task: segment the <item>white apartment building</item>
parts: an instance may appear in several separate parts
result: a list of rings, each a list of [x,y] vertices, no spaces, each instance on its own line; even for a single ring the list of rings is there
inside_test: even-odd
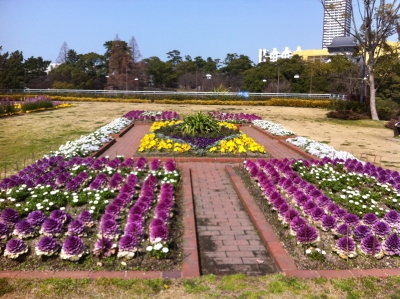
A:
[[[351,0],[324,0],[324,5],[325,5],[323,25],[323,33],[322,48],[325,49],[331,44],[334,37],[341,36],[349,36],[351,27],[352,5]]]
[[[275,62],[280,59],[283,58],[292,58],[293,53],[292,52],[289,48],[290,47],[285,47],[284,51],[281,53],[276,49],[278,48],[273,48],[273,51],[271,52],[270,53],[268,49],[259,49],[259,56],[258,63],[269,61],[271,62]]]

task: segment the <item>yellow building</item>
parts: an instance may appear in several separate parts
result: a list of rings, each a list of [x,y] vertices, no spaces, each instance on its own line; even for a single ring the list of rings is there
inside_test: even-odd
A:
[[[322,61],[329,58],[330,54],[327,49],[318,49],[302,50],[301,47],[298,46],[296,50],[293,53],[293,55],[299,55],[304,60],[309,62]]]

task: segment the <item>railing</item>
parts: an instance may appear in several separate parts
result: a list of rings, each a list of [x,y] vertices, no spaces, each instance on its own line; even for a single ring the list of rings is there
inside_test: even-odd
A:
[[[112,96],[121,95],[181,95],[197,97],[206,96],[239,96],[239,92],[187,92],[165,91],[135,91],[113,90],[89,90],[67,89],[2,89],[0,93],[23,93],[30,94],[28,93],[39,94],[77,94],[100,95],[114,95]],[[319,99],[345,99],[345,95],[335,94],[327,94],[293,93],[248,93],[248,97],[259,97],[274,98],[278,97],[287,98],[296,98]]]

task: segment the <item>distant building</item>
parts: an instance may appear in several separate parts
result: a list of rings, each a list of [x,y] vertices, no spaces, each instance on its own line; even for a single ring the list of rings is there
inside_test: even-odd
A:
[[[280,59],[283,58],[288,58],[288,59],[292,58],[292,51],[288,48],[290,47],[285,47],[284,51],[281,53],[276,49],[278,48],[273,48],[273,51],[271,52],[270,53],[268,49],[259,49],[259,56],[258,63],[265,62],[275,62]]]
[[[355,38],[351,36],[338,36],[340,37],[335,37],[332,42],[332,43],[327,46],[327,49],[330,54],[345,54],[349,56],[352,55],[355,51],[357,47],[357,43]]]
[[[259,49],[259,52],[258,63],[265,62],[269,61],[270,57],[269,54],[269,50],[267,49]]]
[[[309,62],[322,61],[327,61],[329,58],[330,54],[327,49],[317,49],[303,50],[299,45],[296,50],[293,53],[293,55],[299,55],[304,60]]]
[[[323,33],[322,48],[326,49],[325,48],[332,43],[334,37],[341,36],[349,36],[351,27],[352,5],[351,0],[324,0],[324,4],[326,8],[324,12],[323,29]]]
[[[47,68],[46,72],[47,74],[52,70],[58,67],[60,65],[57,63],[51,63]]]

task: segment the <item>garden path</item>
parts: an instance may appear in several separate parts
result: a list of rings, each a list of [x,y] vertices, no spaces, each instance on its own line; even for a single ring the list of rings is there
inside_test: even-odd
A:
[[[195,208],[196,224],[199,247],[199,254],[201,274],[211,274],[222,275],[238,273],[244,273],[248,275],[263,275],[279,271],[278,270],[246,212],[224,169],[227,163],[213,162],[179,162],[178,168],[190,170],[191,178],[184,177],[183,180],[191,180]],[[144,124],[138,124],[121,137],[117,138],[117,142],[101,155],[112,158],[119,154],[128,157],[134,156],[144,135],[148,132],[150,125]],[[294,159],[302,158],[299,154],[275,140],[268,137],[250,126],[242,126],[241,130],[264,146],[266,151],[271,153],[272,157],[280,159],[285,157]]]

